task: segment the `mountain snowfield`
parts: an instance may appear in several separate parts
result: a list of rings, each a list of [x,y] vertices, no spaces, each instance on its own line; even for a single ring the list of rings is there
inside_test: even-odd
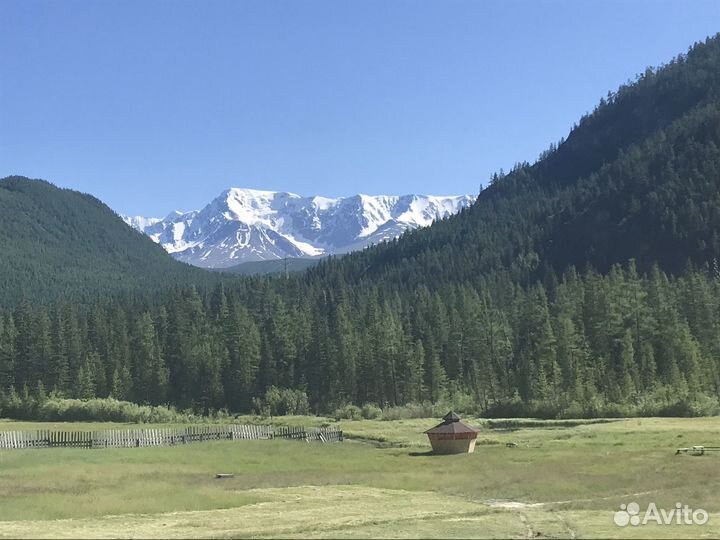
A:
[[[354,251],[379,242],[397,237],[406,230],[429,225],[435,220],[449,216],[472,204],[476,198],[469,196],[428,196],[424,195],[380,196],[357,195],[345,198],[305,197],[291,193],[232,188],[225,191],[201,210],[186,212],[173,212],[164,218],[152,218],[123,216],[124,221],[160,244],[177,259],[197,266],[211,268],[225,268],[246,262],[279,259],[287,257],[317,257]]]

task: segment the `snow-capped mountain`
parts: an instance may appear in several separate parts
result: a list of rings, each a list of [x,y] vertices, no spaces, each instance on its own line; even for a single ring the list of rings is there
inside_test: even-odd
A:
[[[164,218],[124,217],[125,222],[144,233],[161,245],[177,259],[201,267],[220,268],[232,266],[245,262],[292,257],[316,257],[358,250],[372,244],[397,237],[405,230],[429,225],[435,220],[456,213],[474,202],[473,196],[427,196],[423,195],[381,196],[357,195],[345,198],[303,197],[292,193],[233,188],[225,191],[201,210],[188,212],[173,212]]]

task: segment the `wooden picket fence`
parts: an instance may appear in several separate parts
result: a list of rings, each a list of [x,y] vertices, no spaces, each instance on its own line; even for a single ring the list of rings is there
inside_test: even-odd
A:
[[[118,429],[97,431],[53,431],[49,430],[29,431],[0,431],[0,449],[52,448],[56,447],[87,448],[119,448],[167,446],[214,440],[257,440],[278,438],[325,442],[343,442],[342,431],[326,428],[280,427],[274,428],[268,425],[251,425],[232,424],[220,426],[192,426],[185,428]]]
[[[274,434],[274,438],[281,438],[310,441],[331,442],[343,442],[343,435],[342,431],[331,428],[310,428],[287,426],[275,427]]]

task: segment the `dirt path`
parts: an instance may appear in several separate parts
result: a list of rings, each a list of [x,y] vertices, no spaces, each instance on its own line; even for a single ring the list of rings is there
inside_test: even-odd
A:
[[[493,508],[512,510],[540,508],[552,505],[559,505],[583,502],[592,502],[616,499],[619,498],[629,498],[647,495],[660,490],[653,490],[651,491],[639,492],[607,496],[603,497],[554,501],[526,503],[526,502],[495,499],[480,501],[481,503]]]

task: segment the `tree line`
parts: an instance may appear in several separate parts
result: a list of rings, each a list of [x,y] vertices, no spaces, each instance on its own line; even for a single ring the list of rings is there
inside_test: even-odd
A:
[[[327,412],[348,403],[388,406],[452,399],[483,415],[522,414],[589,416],[638,412],[692,414],[692,408],[716,404],[720,391],[720,280],[716,266],[689,270],[680,278],[671,278],[656,267],[647,275],[639,275],[632,260],[625,268],[616,265],[605,275],[571,268],[559,277],[549,273],[545,280],[523,288],[504,275],[435,290],[422,287],[410,292],[375,286],[361,288],[301,286],[298,279],[258,278],[201,292],[193,287],[177,288],[164,299],[147,303],[127,296],[79,304],[58,303],[47,307],[23,302],[0,318],[0,387],[5,392],[48,393],[73,398],[111,397],[151,405],[168,404],[202,413],[224,409],[243,413],[253,409],[253,399],[274,388],[304,391],[314,411]]]

